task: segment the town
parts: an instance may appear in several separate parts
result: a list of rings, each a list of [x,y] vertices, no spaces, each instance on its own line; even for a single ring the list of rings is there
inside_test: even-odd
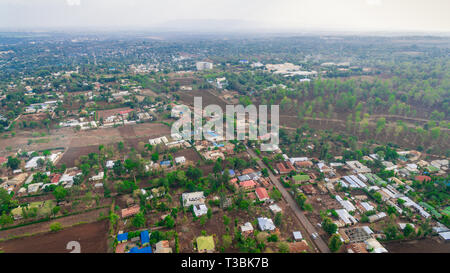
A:
[[[0,214],[0,251],[4,253],[68,252],[67,243],[77,240],[83,253],[354,253],[450,252],[449,133],[448,68],[448,38],[403,37],[400,43],[395,37],[346,37],[344,42],[337,36],[232,38],[224,41],[205,37],[185,40],[173,37],[120,39],[116,37],[60,34],[46,38],[31,35],[23,37],[0,33]],[[280,132],[259,133],[253,140],[247,131],[240,140],[229,140],[214,129],[203,132],[205,137],[199,140],[170,130],[182,117],[186,107],[194,111],[194,97],[201,97],[204,105],[218,105],[225,114],[226,105],[280,105]],[[260,148],[275,133],[280,141],[267,152]],[[240,121],[233,115],[237,127],[250,128],[251,118]],[[202,113],[202,125],[212,119],[205,108]],[[361,46],[371,46],[375,40],[379,43],[370,53]]]

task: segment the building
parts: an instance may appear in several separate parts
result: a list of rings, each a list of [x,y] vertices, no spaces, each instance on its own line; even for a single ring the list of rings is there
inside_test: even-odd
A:
[[[302,235],[300,231],[295,231],[294,230],[293,235],[294,240],[298,241],[303,239]]]
[[[205,198],[203,190],[198,192],[184,193],[182,194],[182,198],[183,206],[185,207],[189,207],[192,205],[200,205],[205,203]]]
[[[149,236],[149,232],[146,230],[145,230],[140,233],[141,245],[144,246],[148,245],[150,242]]]
[[[199,217],[203,215],[207,214],[208,210],[208,209],[205,204],[202,204],[198,205],[193,205],[193,210],[196,217]]]
[[[155,249],[154,253],[171,253],[173,252],[171,247],[169,245],[169,241],[165,240],[164,240],[155,244]]]
[[[258,219],[257,217],[258,225],[259,229],[262,231],[272,231],[276,228],[272,220],[272,219],[264,217],[259,217]]]
[[[137,205],[134,206],[129,208],[122,209],[121,212],[121,217],[124,218],[132,216],[138,213],[139,213],[140,209],[141,208]]]
[[[259,201],[265,201],[269,199],[269,195],[266,189],[262,187],[258,187],[257,189],[256,187],[255,193]]]
[[[365,241],[366,247],[366,248],[369,252],[376,253],[385,253],[389,252],[376,240],[377,239],[371,238]]]
[[[256,187],[257,183],[255,181],[251,180],[247,180],[247,181],[240,182],[239,185],[242,188],[246,190],[252,189]]]
[[[139,249],[138,247],[134,247],[130,249],[129,253],[152,253],[152,250],[150,246],[146,246],[148,247],[141,248]]]
[[[175,163],[178,164],[184,164],[186,162],[186,158],[184,156],[180,156],[175,158]]]
[[[291,172],[292,171],[296,171],[291,163],[292,162],[286,161],[288,162],[284,162],[278,163],[277,162],[276,167],[280,174],[287,174]]]
[[[197,62],[196,65],[197,70],[199,71],[204,70],[213,69],[213,63],[209,62]]]
[[[248,235],[252,233],[253,233],[254,229],[251,223],[250,222],[246,222],[245,224],[240,226],[241,230],[241,233],[244,235]]]
[[[126,242],[128,239],[128,233],[119,233],[117,236],[117,241],[120,243]]]
[[[270,205],[269,208],[272,212],[273,213],[275,214],[279,212],[282,212],[282,209],[276,204],[272,204],[274,205]]]

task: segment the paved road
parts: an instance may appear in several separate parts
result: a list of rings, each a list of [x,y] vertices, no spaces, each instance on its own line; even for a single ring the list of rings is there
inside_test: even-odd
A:
[[[300,221],[308,233],[309,236],[316,231],[315,227],[311,223],[304,214],[299,207],[297,203],[292,196],[284,187],[281,183],[264,163],[249,147],[247,150],[250,155],[257,160],[257,164],[262,168],[268,168],[269,177],[272,182],[278,189],[281,193],[284,198],[292,209],[297,217]],[[311,238],[311,242],[312,240],[321,253],[330,253],[330,250],[324,240],[320,236],[316,239]]]

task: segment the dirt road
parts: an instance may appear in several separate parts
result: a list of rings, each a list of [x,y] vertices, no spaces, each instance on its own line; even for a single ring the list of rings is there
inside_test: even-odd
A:
[[[262,168],[268,168],[269,177],[272,182],[278,189],[282,194],[283,197],[294,212],[294,213],[308,233],[309,236],[316,231],[314,227],[306,217],[297,204],[294,199],[289,193],[283,186],[280,181],[276,178],[270,170],[262,161],[251,149],[247,149],[248,153],[257,160],[257,164]],[[312,239],[318,249],[322,253],[329,253],[330,250],[324,240],[320,236],[316,239]]]

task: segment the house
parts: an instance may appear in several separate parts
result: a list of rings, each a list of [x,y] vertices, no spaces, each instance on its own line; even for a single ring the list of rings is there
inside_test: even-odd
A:
[[[193,210],[196,217],[197,217],[207,214],[208,210],[208,209],[205,204],[201,204],[199,205],[193,205]]]
[[[166,239],[155,244],[155,249],[154,253],[172,253],[172,248],[170,248],[169,243]]]
[[[294,240],[298,241],[303,239],[302,235],[300,231],[294,231],[293,234]]]
[[[184,156],[180,156],[175,158],[175,163],[178,164],[184,164],[186,162],[186,158]]]
[[[299,168],[311,168],[313,165],[314,164],[310,161],[298,161],[294,163],[295,166]]]
[[[145,246],[150,243],[149,238],[149,234],[148,230],[145,230],[140,233],[141,245],[144,246]]]
[[[365,241],[366,247],[366,249],[373,253],[385,253],[389,252],[376,240],[377,239],[371,238]]]
[[[266,189],[262,187],[258,187],[257,189],[256,187],[255,193],[259,201],[265,201],[269,199],[269,195]]]
[[[125,253],[125,249],[127,245],[127,243],[118,243],[115,250],[115,253]]]
[[[251,180],[247,180],[247,181],[240,182],[239,185],[242,188],[246,190],[252,189],[256,187],[257,183],[255,181]]]
[[[276,228],[272,220],[272,219],[264,217],[259,217],[258,219],[257,217],[258,225],[261,231],[272,231]]]
[[[145,247],[140,249],[138,247],[134,247],[130,249],[129,253],[152,253],[152,250],[150,246]]]
[[[276,167],[280,174],[287,174],[291,172],[292,171],[296,171],[291,163],[292,162],[286,161],[288,162],[284,162],[278,163],[277,162]]]
[[[115,161],[109,160],[106,162],[106,168],[111,169],[113,168],[115,163],[113,162]]]
[[[366,248],[366,244],[364,243],[353,243],[346,246],[347,250],[347,253],[368,253],[367,249]]]
[[[272,212],[273,213],[275,214],[279,212],[282,212],[282,209],[276,204],[272,204],[274,205],[270,205],[269,208]]]
[[[245,224],[240,226],[241,230],[241,233],[244,235],[248,235],[254,232],[252,231],[254,230],[252,224],[250,222],[246,222]]]
[[[98,174],[93,176],[90,178],[89,177],[89,181],[95,181],[102,180],[104,176],[104,172],[99,172]]]
[[[446,231],[448,232],[443,232],[439,233],[439,237],[446,242],[450,241],[450,231]]]
[[[128,233],[119,233],[117,236],[117,241],[120,243],[126,242],[128,239]]]
[[[424,175],[420,175],[422,176],[417,176],[416,175],[415,180],[421,182],[425,182],[423,181],[427,182],[431,181],[431,177]]]
[[[126,218],[134,215],[140,212],[140,206],[136,205],[135,206],[128,208],[122,209],[121,212],[121,216],[122,218]]]
[[[337,209],[339,210],[335,210],[339,217],[344,223],[345,225],[349,225],[356,224],[357,222],[357,220],[351,215],[349,213],[346,209]]]
[[[317,192],[317,190],[312,186],[314,185],[308,184],[310,185],[305,185],[301,186],[301,190],[307,194],[310,195],[316,194]]]
[[[210,253],[214,252],[215,248],[215,245],[213,236],[198,236],[196,240],[197,245],[197,249],[199,253]]]
[[[43,156],[37,156],[30,159],[30,160],[26,162],[25,167],[26,170],[28,171],[32,169],[36,169],[38,166],[38,162],[40,159],[45,160],[45,157]]]
[[[290,243],[289,244],[289,252],[292,253],[304,253],[308,251],[309,249],[309,247],[306,241],[304,240],[299,241]]]
[[[184,193],[182,195],[182,199],[183,205],[184,207],[188,207],[192,205],[197,205],[204,204],[205,202],[205,198],[203,190],[198,192]]]

